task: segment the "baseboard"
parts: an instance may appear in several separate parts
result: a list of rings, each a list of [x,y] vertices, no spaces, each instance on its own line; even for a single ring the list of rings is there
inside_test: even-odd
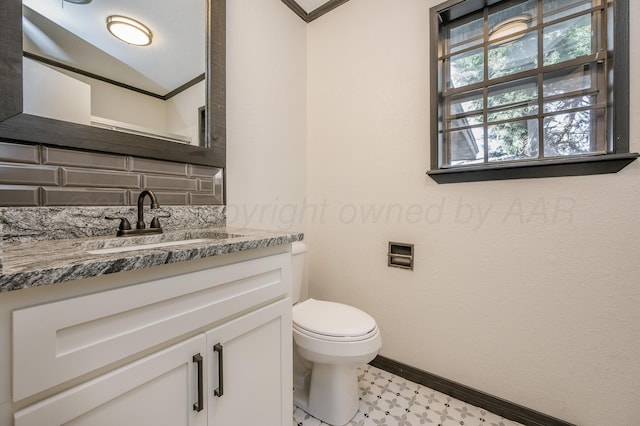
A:
[[[467,403],[487,410],[510,420],[529,426],[577,426],[573,424],[544,414],[458,383],[379,355],[368,364],[411,381],[443,393]]]

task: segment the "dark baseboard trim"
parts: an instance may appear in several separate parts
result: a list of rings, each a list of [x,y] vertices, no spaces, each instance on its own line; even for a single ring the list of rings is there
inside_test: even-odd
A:
[[[472,405],[482,408],[507,419],[521,423],[528,426],[577,426],[573,424],[505,400],[441,377],[379,355],[369,364],[375,367],[443,393]]]

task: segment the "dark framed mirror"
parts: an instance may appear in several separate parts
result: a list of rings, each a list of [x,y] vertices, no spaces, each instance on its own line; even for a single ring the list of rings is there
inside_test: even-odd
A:
[[[25,113],[23,95],[23,0],[3,0],[0,4],[0,138],[6,141],[27,142],[59,146],[94,151],[115,153],[225,168],[226,144],[226,92],[225,88],[226,26],[226,0],[207,0],[206,25],[206,107],[204,111],[204,146],[181,144],[157,138],[53,119]]]

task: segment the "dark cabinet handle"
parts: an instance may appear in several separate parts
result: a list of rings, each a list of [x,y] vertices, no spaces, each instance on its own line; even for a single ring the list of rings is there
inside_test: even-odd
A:
[[[213,346],[213,351],[218,354],[218,375],[219,379],[218,386],[214,391],[214,395],[218,397],[223,396],[223,348],[222,344],[218,343]]]
[[[198,394],[198,399],[196,403],[194,403],[193,408],[197,413],[203,410],[203,360],[202,356],[199,354],[193,355],[193,362],[196,363],[197,367]]]

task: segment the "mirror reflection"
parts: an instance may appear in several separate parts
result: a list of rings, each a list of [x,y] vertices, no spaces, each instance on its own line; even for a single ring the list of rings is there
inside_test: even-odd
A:
[[[204,108],[206,100],[206,0],[182,0],[178,2],[160,2],[152,0],[23,0],[24,98],[24,112],[53,119],[100,127],[188,144],[204,146],[206,142],[204,135]],[[115,36],[107,28],[108,22],[115,31],[114,18],[123,17],[143,26],[142,36],[149,40],[123,42],[121,32]],[[126,32],[132,28],[120,27]]]

